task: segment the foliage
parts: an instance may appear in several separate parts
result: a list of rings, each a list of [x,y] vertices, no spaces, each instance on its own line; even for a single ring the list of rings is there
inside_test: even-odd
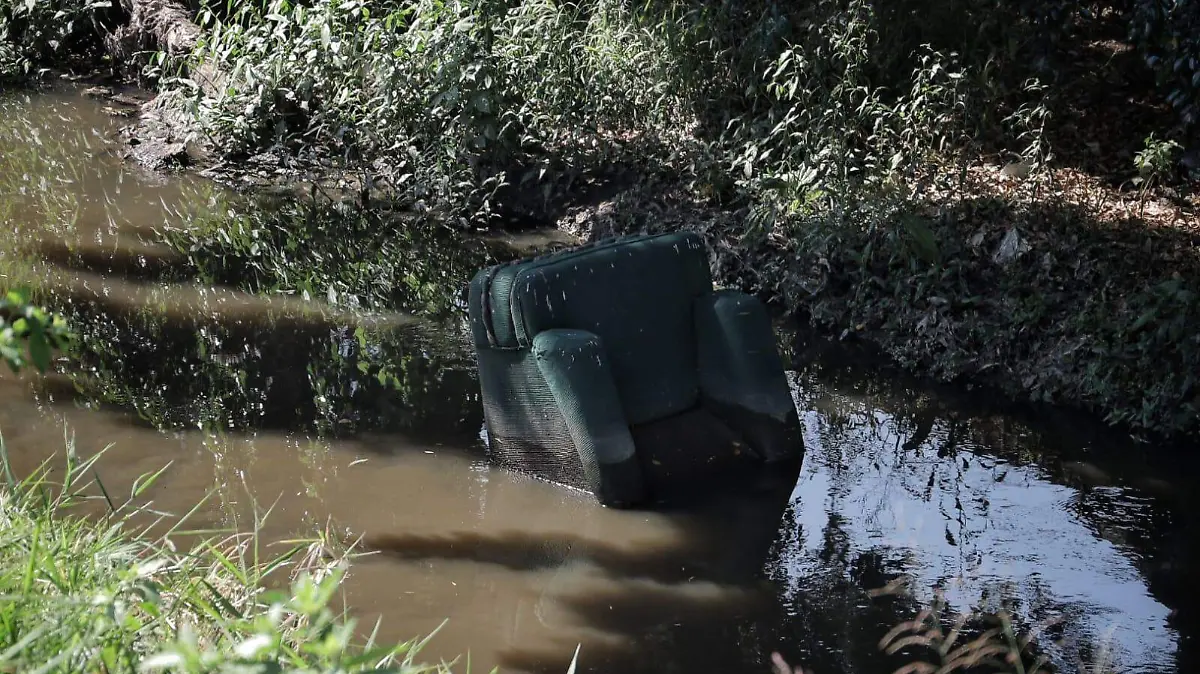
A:
[[[1175,157],[1182,148],[1177,142],[1170,140],[1155,140],[1153,132],[1145,140],[1144,149],[1135,154],[1134,161],[1139,175],[1133,179],[1133,183],[1139,186],[1139,196],[1143,214],[1145,206],[1145,200],[1151,189],[1168,181],[1175,173]]]
[[[1156,140],[1152,134],[1145,139],[1144,149],[1135,155],[1134,162],[1139,174],[1139,178],[1147,184],[1158,183],[1171,174],[1174,169],[1175,156],[1182,148],[1178,143],[1172,140]]]
[[[113,4],[91,0],[0,0],[0,81],[26,79],[38,68],[65,63],[74,57],[97,58],[101,52],[103,35],[112,28],[117,17]]]
[[[784,190],[786,201],[817,190],[842,189],[922,163],[933,152],[949,153],[973,137],[1007,137],[1025,130],[1005,128],[1022,101],[1037,105],[1040,88],[996,66],[997,52],[1008,44],[992,34],[971,42],[950,38],[956,31],[911,35],[915,14],[878,10],[866,0],[832,0],[789,6],[768,0],[739,4],[649,2],[633,8],[612,0],[560,4],[542,1],[421,2],[380,14],[354,0],[320,0],[307,7],[276,0],[265,13],[247,6],[225,20],[208,11],[209,38],[194,56],[193,71],[202,64],[227,74],[218,92],[192,84],[191,109],[204,131],[235,155],[275,147],[302,153],[323,151],[368,162],[418,203],[485,215],[513,192],[497,192],[504,184],[545,199],[553,195],[556,179],[582,174],[597,179],[606,166],[636,161],[640,173],[668,170],[690,174],[699,191],[721,198]],[[978,2],[970,10],[985,15],[989,3]]]
[[[1142,52],[1147,64],[1156,75],[1159,86],[1165,91],[1167,100],[1178,112],[1184,124],[1193,128],[1200,122],[1200,3],[1188,0],[1134,0],[1129,19],[1130,37]]]
[[[21,78],[28,70],[29,64],[22,56],[16,46],[11,40],[9,35],[10,27],[7,21],[0,19],[0,83],[17,80]]]
[[[996,144],[1018,154],[1038,158],[1037,118],[1044,115],[1041,86],[1010,58],[1011,42],[1029,39],[1016,28],[997,33],[994,25],[1005,18],[1005,8],[984,2],[923,7],[919,2],[883,7],[861,0],[828,0],[779,8],[764,1],[755,5],[783,13],[769,42],[747,41],[732,19],[722,22],[736,28],[719,39],[731,45],[746,44],[758,69],[734,77],[747,93],[740,108],[748,111],[729,120],[721,141],[730,145],[734,175],[743,189],[785,214],[808,208],[819,198],[871,191],[871,185],[921,179],[931,165]],[[977,27],[976,33],[953,28],[962,25]]]
[[[631,30],[623,3],[604,0],[587,12],[573,4],[534,0],[507,9],[502,2],[445,2],[425,0],[402,7],[368,5],[354,0],[320,0],[307,7],[276,0],[264,12],[247,5],[225,20],[209,9],[201,15],[209,35],[196,52],[192,71],[203,63],[226,75],[219,92],[194,86],[191,109],[205,131],[235,155],[273,147],[337,159],[375,161],[375,182],[384,182],[417,205],[450,205],[455,212],[488,214],[493,193],[505,179],[534,185],[549,170],[596,162],[609,145],[600,137],[667,119],[674,99],[667,91],[669,80],[657,70],[657,56],[662,50],[652,30]]]
[[[1159,310],[1135,331],[1137,347],[1114,329],[1084,340],[1085,329],[1108,321],[1125,329],[1166,300],[1151,291],[1169,280],[1158,274],[1144,287],[1122,286],[1121,300],[1063,302],[1061,286],[1080,283],[1062,264],[1046,272],[1025,258],[1017,266],[1026,276],[993,270],[956,227],[974,227],[973,218],[946,220],[946,212],[973,206],[962,199],[964,175],[986,154],[1024,170],[1038,171],[1049,159],[1044,133],[1064,75],[1053,47],[1106,4],[972,1],[961,2],[822,0],[807,3],[580,0],[576,2],[481,0],[360,3],[356,0],[216,4],[214,0],[199,12],[207,32],[187,72],[215,72],[217,84],[175,79],[201,132],[230,159],[275,159],[360,175],[363,208],[294,203],[197,221],[191,229],[165,234],[200,280],[257,292],[325,298],[340,306],[453,315],[460,300],[450,287],[480,256],[434,253],[450,226],[481,225],[498,212],[527,214],[564,197],[606,199],[606,180],[687,186],[688,198],[736,215],[737,246],[775,245],[781,278],[826,273],[813,287],[833,300],[814,313],[825,325],[896,332],[895,353],[903,362],[948,377],[1014,359],[1027,365],[1055,347],[1041,337],[1048,317],[1067,319],[1067,339],[1086,341],[1062,363],[1017,378],[1038,399],[1079,400],[1146,427],[1182,429],[1170,418],[1193,408],[1188,379],[1193,347]],[[1166,176],[1175,146],[1155,140],[1138,158],[1146,188]],[[1164,348],[1181,368],[1162,378],[1098,364],[1111,353],[1156,373],[1150,348]],[[1007,203],[1008,225],[1041,227],[1047,209]],[[1056,233],[1092,239],[1069,230],[1091,220],[1072,216]],[[355,382],[336,369],[314,380]],[[1055,250],[1051,260],[1077,259],[1080,250]],[[370,196],[397,196],[388,213]],[[1047,293],[1030,298],[1032,277]],[[1095,273],[1096,289],[1114,284]],[[931,307],[930,292],[950,307]],[[1111,254],[1088,244],[1099,261]],[[562,211],[543,207],[550,222]],[[374,364],[369,376],[390,377]],[[235,391],[236,375],[221,379]],[[809,297],[787,297],[793,307]]]
[[[1134,218],[1099,225],[1094,213],[1070,204],[1027,203],[981,197],[944,202],[912,201],[897,196],[888,201],[846,204],[842,210],[794,219],[779,239],[752,244],[743,261],[724,260],[725,273],[843,338],[857,336],[874,342],[905,368],[941,380],[963,379],[996,386],[1021,399],[1083,406],[1131,428],[1169,435],[1193,435],[1200,431],[1195,373],[1200,369],[1200,345],[1190,327],[1198,320],[1194,303],[1200,272],[1194,262],[1180,256],[1188,235],[1166,228],[1150,230]],[[995,254],[1009,235],[1022,242],[1013,260],[998,262]]]
[[[76,672],[81,671],[132,672],[165,671],[188,673],[264,671],[287,672],[445,672],[445,667],[422,667],[414,662],[420,643],[389,645],[355,643],[355,621],[337,616],[329,606],[344,577],[346,558],[322,562],[327,545],[320,539],[294,542],[279,556],[265,556],[254,533],[198,542],[182,553],[175,542],[188,536],[180,520],[159,537],[137,528],[135,522],[154,511],[135,503],[164,472],[144,475],[134,482],[127,500],[118,504],[98,480],[92,485],[98,455],[80,462],[69,444],[62,482],[53,484],[48,463],[20,482],[13,476],[1,441],[0,460],[6,480],[0,488],[0,665],[6,671]],[[98,499],[108,509],[99,519],[75,512]],[[294,578],[288,591],[270,591],[266,587],[285,572]]]
[[[49,367],[52,351],[66,346],[69,336],[65,321],[61,316],[48,313],[45,309],[30,304],[25,291],[13,290],[0,298],[0,358],[15,372],[30,364],[40,371],[44,371]]]

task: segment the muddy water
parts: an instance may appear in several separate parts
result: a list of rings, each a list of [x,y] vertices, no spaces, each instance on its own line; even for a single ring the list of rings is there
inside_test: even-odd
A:
[[[1011,410],[956,390],[934,389],[889,376],[867,358],[782,334],[795,397],[806,426],[807,456],[793,488],[752,497],[726,498],[686,512],[626,512],[601,509],[578,493],[489,466],[481,440],[482,417],[462,315],[424,315],[401,302],[363,313],[282,292],[256,294],[197,282],[198,271],[155,230],[188,227],[197,212],[227,209],[237,198],[197,179],[149,177],[121,163],[110,142],[121,122],[74,90],[3,99],[0,180],[15,207],[6,211],[0,273],[37,283],[71,318],[81,336],[79,354],[46,378],[0,375],[0,429],[18,470],[28,470],[72,439],[81,455],[109,448],[99,468],[110,493],[126,493],[137,476],[172,464],[148,495],[159,509],[181,514],[209,495],[192,526],[250,529],[255,511],[270,508],[262,534],[277,541],[323,528],[364,545],[346,587],[346,601],[368,625],[382,618],[382,635],[401,640],[429,633],[447,620],[424,653],[431,660],[469,654],[473,671],[564,672],[578,646],[580,670],[594,672],[762,672],[773,649],[820,672],[889,673],[908,660],[879,652],[879,638],[939,592],[955,610],[1008,608],[1026,625],[1050,621],[1041,647],[1069,670],[1080,653],[1092,661],[1111,651],[1122,672],[1195,671],[1196,594],[1188,581],[1199,561],[1193,452],[1139,444],[1093,423],[1045,411]],[[437,273],[462,280],[489,256],[447,256]],[[871,591],[901,582],[904,590],[881,596]],[[407,251],[414,258],[439,254],[427,247]]]

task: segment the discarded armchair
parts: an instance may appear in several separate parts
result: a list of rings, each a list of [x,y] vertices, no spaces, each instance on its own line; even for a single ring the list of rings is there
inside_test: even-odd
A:
[[[609,239],[549,255],[502,264],[478,272],[469,287],[470,323],[476,350],[489,446],[494,458],[542,477],[591,490],[607,506],[634,506],[651,499],[672,480],[689,479],[691,464],[712,464],[714,456],[692,446],[701,440],[725,442],[727,453],[761,466],[798,465],[803,453],[797,415],[765,308],[757,299],[737,291],[714,291],[703,241],[691,232]],[[683,432],[662,434],[661,429],[672,427]]]

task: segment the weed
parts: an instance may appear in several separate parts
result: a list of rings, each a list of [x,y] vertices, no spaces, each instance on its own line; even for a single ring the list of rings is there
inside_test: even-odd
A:
[[[369,183],[384,184],[419,208],[434,207],[479,220],[528,199],[549,201],[576,183],[597,181],[616,166],[644,175],[660,172],[687,179],[699,192],[724,199],[749,198],[781,215],[880,182],[908,178],[937,157],[947,157],[982,138],[1040,146],[1033,120],[1042,91],[1035,81],[996,66],[1003,35],[964,42],[949,28],[922,41],[903,34],[913,17],[879,10],[864,0],[826,0],[802,8],[761,0],[743,6],[651,2],[634,9],[612,0],[579,2],[418,2],[402,7],[364,5],[354,0],[320,0],[307,7],[277,0],[264,9],[250,4],[230,13],[211,8],[201,14],[208,36],[194,55],[190,69],[224,73],[219,88],[179,79],[172,83],[191,92],[188,108],[203,134],[235,158],[269,149],[312,161],[337,161],[343,166],[370,166]],[[972,3],[965,16],[939,17],[945,23],[990,17],[987,3]]]
[[[1157,140],[1152,132],[1144,141],[1144,148],[1135,155],[1134,163],[1139,175],[1132,180],[1139,188],[1139,199],[1141,207],[1144,210],[1146,196],[1153,187],[1167,180],[1175,173],[1175,159],[1182,146],[1172,140]]]
[[[605,1],[587,11],[570,4],[534,1],[510,8],[499,2],[419,2],[392,9],[343,0],[322,0],[305,7],[277,0],[263,12],[247,5],[225,18],[211,8],[201,15],[209,34],[194,55],[192,71],[205,66],[225,74],[223,86],[215,93],[185,81],[193,93],[189,108],[203,131],[234,156],[275,147],[299,156],[374,167],[371,183],[384,184],[416,206],[437,205],[461,213],[488,216],[496,190],[508,181],[537,186],[550,177],[600,161],[614,145],[603,138],[669,117],[674,97],[654,64],[661,47],[653,30],[634,30],[621,3]]]

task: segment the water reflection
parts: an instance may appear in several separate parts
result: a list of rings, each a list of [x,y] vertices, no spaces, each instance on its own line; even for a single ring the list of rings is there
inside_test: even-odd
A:
[[[186,178],[151,183],[126,173],[92,134],[83,145],[60,133],[59,155],[77,162],[63,200],[96,209],[89,218],[48,219],[57,201],[10,204],[7,226],[37,245],[4,247],[7,264],[25,260],[45,293],[69,312],[82,339],[73,361],[48,379],[0,374],[0,427],[20,471],[61,450],[64,429],[75,434],[81,454],[113,446],[99,467],[110,490],[125,491],[138,475],[174,463],[150,494],[158,508],[181,514],[212,491],[216,496],[194,524],[248,529],[257,506],[273,508],[262,531],[269,541],[327,526],[371,552],[354,567],[345,596],[367,625],[383,616],[382,638],[408,639],[450,620],[426,654],[448,658],[471,651],[473,668],[562,673],[579,647],[581,672],[764,671],[772,649],[823,673],[886,674],[906,661],[879,651],[879,639],[939,589],[957,610],[1011,608],[1027,625],[1055,615],[1065,619],[1040,646],[1065,665],[1082,646],[1110,640],[1128,672],[1190,671],[1196,663],[1194,599],[1188,576],[1200,563],[1191,485],[1200,472],[1190,455],[1139,445],[1092,422],[1006,408],[953,389],[929,388],[886,375],[861,357],[792,349],[793,335],[780,331],[792,363],[791,382],[806,425],[807,461],[793,484],[765,493],[721,497],[683,512],[629,512],[600,509],[586,495],[490,466],[478,437],[482,420],[472,359],[460,312],[462,283],[499,248],[439,234],[379,235],[381,222],[305,205],[260,214],[234,207],[244,237],[224,241],[212,224],[197,226],[182,213],[227,213],[237,199]],[[110,124],[77,95],[57,94],[14,103],[44,139],[52,128]],[[389,257],[379,284],[348,268],[358,248],[366,260],[385,246]],[[906,578],[907,593],[875,597],[869,591]]]
[[[464,336],[447,328],[436,331],[416,326],[382,328],[312,319],[244,322],[215,320],[177,321],[151,311],[122,315],[96,303],[74,303],[68,312],[79,333],[77,387],[85,400],[129,409],[157,428],[206,427],[229,429],[270,429],[340,435],[364,429],[445,438],[475,438],[482,422],[470,355],[463,347]]]
[[[828,365],[803,368],[793,379],[799,407],[807,410],[805,442],[810,452],[794,497],[799,535],[790,555],[775,571],[795,597],[810,592],[805,579],[820,575],[829,536],[805,537],[804,532],[836,529],[849,554],[876,554],[891,568],[909,578],[918,598],[940,589],[955,609],[1013,610],[1029,624],[1051,618],[1064,619],[1055,636],[1075,646],[1110,641],[1129,672],[1167,672],[1192,657],[1181,649],[1190,630],[1178,619],[1177,608],[1187,610],[1193,595],[1161,587],[1164,555],[1170,571],[1177,572],[1186,542],[1195,539],[1181,489],[1196,478],[1194,462],[1173,461],[1168,474],[1148,461],[1140,447],[1110,431],[1096,437],[1063,438],[1073,422],[1026,423],[1021,416],[980,408],[979,397],[946,398],[947,392],[877,378],[877,368]],[[1047,644],[1061,662],[1069,660],[1069,649]]]

